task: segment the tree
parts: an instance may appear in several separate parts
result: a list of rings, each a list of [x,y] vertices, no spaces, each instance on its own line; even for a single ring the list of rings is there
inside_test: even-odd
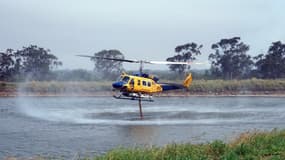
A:
[[[54,68],[58,66],[62,65],[62,62],[58,61],[58,58],[54,55],[50,53],[50,50],[38,47],[35,45],[31,45],[28,47],[23,47],[23,49],[22,50],[18,50],[15,54],[16,59],[16,65],[18,65],[14,67],[18,68],[25,77],[30,80],[48,80],[49,78],[50,71]]]
[[[12,76],[13,76],[14,68],[14,63],[15,63],[13,58],[14,54],[13,56],[13,50],[11,49],[7,49],[6,52],[0,52],[0,80],[4,81],[11,80]]]
[[[273,42],[271,46],[270,46],[266,55],[262,54],[259,55],[253,58],[256,60],[255,66],[256,64],[256,72],[258,77],[265,78],[274,78],[272,79],[279,78],[284,78],[285,76],[285,44],[281,44],[283,43],[279,41],[275,42]]]
[[[124,69],[123,68],[122,62],[118,61],[109,60],[94,58],[90,59],[93,61],[94,61],[95,67],[94,69],[97,74],[101,77],[105,79],[114,80],[119,76]],[[99,57],[113,58],[120,59],[124,59],[124,55],[118,50],[103,50],[99,52],[94,54],[94,56]]]
[[[193,43],[189,43],[182,45],[180,45],[175,48],[175,52],[178,53],[172,57],[168,57],[166,60],[166,61],[177,62],[187,62],[196,60],[196,56],[199,55],[201,55],[200,49],[204,46],[200,45],[197,45],[196,43],[192,42]],[[183,65],[171,64],[170,66],[169,64],[169,69],[172,71],[178,72],[180,76],[181,75],[188,69],[188,70],[192,67],[189,65]]]
[[[253,61],[251,60],[251,56],[247,55],[246,53],[249,49],[249,45],[245,44],[244,43],[240,41],[240,37],[232,37],[234,38],[226,39],[221,39],[220,42],[213,44],[211,48],[216,52],[209,55],[209,59],[211,62],[211,69],[212,75],[217,77],[221,76],[225,79],[236,79],[247,78],[250,74],[251,70],[253,66]]]

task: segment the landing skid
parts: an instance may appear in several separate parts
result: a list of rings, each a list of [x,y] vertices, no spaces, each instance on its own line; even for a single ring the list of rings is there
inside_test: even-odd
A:
[[[129,97],[118,95],[120,96],[113,95],[113,97],[117,99],[130,100],[138,100],[150,102],[154,102],[155,101],[151,98],[136,97]]]
[[[140,117],[142,119],[143,119],[143,115],[141,102],[144,101],[152,102],[155,100],[153,100],[151,95],[146,95],[139,93],[134,93],[122,92],[118,95],[113,95],[113,97],[117,99],[132,100],[137,100],[139,105]]]
[[[114,98],[118,99],[133,100],[139,100],[143,101],[154,102],[154,101],[151,95],[144,94],[138,93],[133,93],[123,92],[119,92],[121,93],[117,95],[113,95]]]

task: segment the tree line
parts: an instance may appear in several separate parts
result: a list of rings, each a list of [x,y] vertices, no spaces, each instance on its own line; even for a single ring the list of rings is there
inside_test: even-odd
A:
[[[15,51],[12,49],[8,49],[4,52],[0,52],[0,81],[13,81],[34,80],[51,80],[51,71],[58,66],[61,66],[62,64],[55,55],[51,54],[50,50],[39,47],[35,45],[31,45],[28,47],[23,47],[22,49]]]
[[[80,69],[74,70],[53,70],[62,64],[55,55],[51,54],[49,49],[42,48],[35,45],[31,45],[18,50],[8,49],[4,52],[0,52],[0,81],[4,81],[43,80],[97,80],[102,79],[113,80],[117,78],[124,69],[122,63],[118,61],[113,61],[91,58],[94,64],[94,68],[93,72]],[[241,41],[241,37],[235,37],[231,38],[223,39],[211,45],[212,53],[209,54],[208,59],[211,64],[211,68],[204,71],[206,72],[197,74],[200,77],[208,79],[223,79],[227,80],[236,79],[242,79],[255,78],[270,79],[285,78],[285,45],[280,41],[273,42],[269,47],[267,52],[259,54],[253,57],[248,54],[250,47],[249,45]],[[167,61],[173,61],[194,62],[202,53],[203,45],[192,42],[175,47],[173,56],[166,58]],[[114,50],[103,50],[94,54],[94,56],[99,56],[113,58],[124,59],[124,54],[118,50],[112,49]],[[169,65],[169,70],[175,72],[178,76],[182,76],[191,69],[191,65]],[[164,72],[162,76],[166,76]]]
[[[270,79],[285,78],[285,45],[280,41],[273,42],[266,53],[262,53],[252,58],[248,53],[250,49],[249,45],[242,42],[240,37],[232,37],[234,38],[222,39],[216,43],[212,44],[211,49],[214,51],[208,57],[209,62],[210,60],[211,65],[210,69],[205,73],[209,77],[217,79],[218,78],[227,80],[238,79],[257,78]],[[172,57],[167,58],[167,60],[172,61],[195,61],[196,57],[201,54],[202,45],[198,45],[193,42],[182,45],[176,47],[175,50],[176,54]],[[174,65],[170,65],[169,69],[173,71],[178,71],[179,73],[183,73],[190,69],[190,66],[183,65],[183,66]]]

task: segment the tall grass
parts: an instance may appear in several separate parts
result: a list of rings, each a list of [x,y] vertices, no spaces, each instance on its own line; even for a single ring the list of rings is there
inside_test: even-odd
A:
[[[84,158],[87,160],[92,160],[90,159],[99,160],[236,160],[240,159],[249,160],[253,159],[272,160],[285,160],[285,130],[281,131],[274,130],[268,133],[263,132],[247,133],[242,134],[235,140],[229,143],[225,143],[221,141],[217,140],[210,143],[204,144],[170,144],[163,147],[137,148],[119,148],[112,150],[101,156],[97,156],[93,158]]]
[[[190,94],[234,94],[240,94],[263,93],[268,94],[281,92],[281,94],[285,92],[285,79],[273,80],[254,79],[242,80],[232,80],[228,81],[222,80],[196,80],[194,79],[192,84],[189,88]],[[51,94],[70,93],[75,93],[73,94],[82,93],[91,93],[101,91],[111,91],[111,81],[80,81],[74,82],[52,81],[41,81],[43,82],[35,81],[20,83],[0,82],[0,91],[5,92],[20,90],[21,92],[34,93],[47,93]],[[183,82],[177,81],[167,81],[173,83],[181,83]]]
[[[102,155],[98,155],[93,157],[84,157],[77,155],[71,159],[78,160],[285,160],[285,130],[277,130],[275,129],[270,132],[259,132],[257,131],[244,133],[232,141],[228,143],[218,140],[212,142],[201,144],[193,144],[189,143],[181,144],[169,144],[165,146],[161,147],[146,147],[124,148],[122,147],[116,148]],[[40,156],[30,159],[37,160],[44,160],[63,159],[65,158],[47,157],[45,158]],[[11,157],[13,160],[17,160],[19,159]]]
[[[229,81],[221,80],[193,80],[193,82],[191,86],[190,87],[190,92],[199,93],[199,92],[208,93],[219,93],[238,92],[242,93],[255,92],[274,92],[281,91],[279,92],[285,91],[285,80],[273,80],[253,79],[249,79],[247,80],[233,80]]]
[[[67,93],[72,94],[72,93],[76,94],[85,93],[90,93],[100,91],[109,91],[111,90],[111,86],[109,83],[105,82],[89,81],[91,82],[63,82],[55,81],[43,82],[33,81],[31,82],[20,83],[16,85],[18,85],[18,89],[22,92],[35,93],[47,93],[54,94]]]

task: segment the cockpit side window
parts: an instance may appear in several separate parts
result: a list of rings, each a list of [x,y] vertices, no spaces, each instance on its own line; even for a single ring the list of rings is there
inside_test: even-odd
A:
[[[128,82],[130,78],[128,76],[124,76],[126,77],[123,77],[121,81],[126,82],[124,83],[128,83]]]
[[[134,85],[134,79],[131,79],[130,82],[131,85]]]

